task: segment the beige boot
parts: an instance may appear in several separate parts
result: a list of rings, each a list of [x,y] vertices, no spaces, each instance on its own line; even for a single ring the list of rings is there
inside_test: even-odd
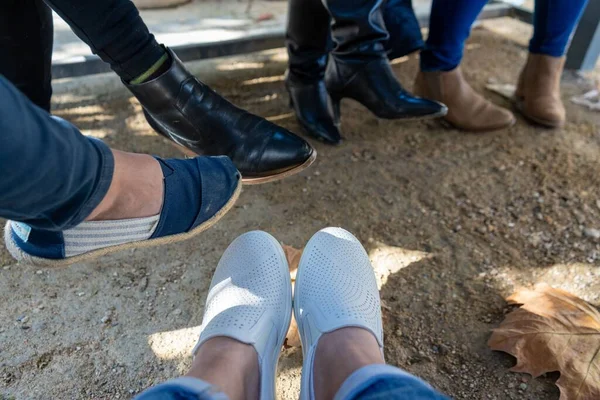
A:
[[[513,114],[508,110],[495,105],[476,92],[465,80],[459,67],[449,72],[419,72],[416,79],[414,91],[416,95],[444,103],[448,108],[448,113],[444,119],[457,128],[469,131],[479,132],[496,130],[508,127],[514,124],[516,120]]]
[[[566,117],[566,112],[560,96],[560,80],[564,67],[565,57],[553,57],[545,55],[530,53],[526,64],[521,73],[515,97],[517,108],[529,119],[537,123],[547,127],[554,128],[564,125]]]

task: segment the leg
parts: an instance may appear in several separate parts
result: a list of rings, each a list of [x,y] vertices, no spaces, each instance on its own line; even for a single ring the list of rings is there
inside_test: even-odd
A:
[[[325,4],[332,19],[332,34],[335,45],[328,63],[325,80],[331,97],[336,117],[339,121],[340,102],[342,98],[351,98],[361,103],[377,116],[385,119],[428,118],[446,115],[446,107],[436,102],[418,98],[405,91],[395,77],[387,59],[385,44],[389,37],[383,18],[383,0],[324,0]]]
[[[536,0],[535,4],[534,19],[534,33],[529,46],[530,53],[538,54],[542,54],[554,57],[562,57],[565,53],[570,40],[587,4],[588,0]]]
[[[112,181],[114,166],[114,158],[112,152],[101,142],[88,140],[74,127],[51,117],[44,111],[32,104],[6,80],[0,76],[0,132],[1,130],[0,161],[2,171],[13,171],[9,174],[4,174],[0,180],[0,213],[1,217],[24,222],[37,228],[57,230],[73,226],[83,221],[99,204],[106,194]]]
[[[324,335],[319,342],[314,370],[314,383],[315,399],[358,400],[381,399],[404,400],[412,399],[429,400],[448,400],[448,398],[435,391],[432,387],[420,379],[394,367],[385,364],[375,337],[369,331],[359,328],[344,328]]]
[[[415,93],[421,96],[431,98],[442,102],[448,106],[448,113],[445,118],[453,127],[473,132],[484,132],[506,128],[511,126],[517,121],[511,112],[492,103],[473,90],[465,79],[459,66],[463,56],[464,44],[468,37],[473,23],[487,2],[487,0],[434,0],[432,4],[429,35],[425,48],[421,53],[421,70],[417,76],[415,84]]]
[[[184,381],[180,379],[157,386],[140,395],[137,400],[196,398],[170,396],[174,390],[182,390],[181,382],[194,382],[198,393],[210,386],[222,391],[232,400],[242,400],[275,399],[275,383],[278,357],[289,327],[291,316],[292,290],[287,260],[279,242],[267,233],[256,231],[245,234],[236,239],[224,253],[216,269],[209,291],[199,341],[193,352],[195,356],[193,364]]]
[[[488,0],[433,0],[431,11],[429,33],[425,48],[421,53],[421,70],[426,72],[435,71],[452,71],[460,64],[463,54],[464,45],[469,36],[473,24]]]
[[[310,83],[323,79],[327,62],[327,55],[330,49],[331,43],[330,17],[321,0],[290,0],[288,4],[288,18],[286,36],[286,43],[289,59],[289,73],[295,80]]]
[[[384,22],[390,36],[386,44],[387,53],[389,59],[394,59],[402,57],[414,52],[420,50],[425,46],[422,38],[420,25],[416,17],[412,4],[412,0],[387,0],[384,6]]]
[[[30,102],[6,80],[0,76],[0,170],[12,172],[0,178],[0,217],[10,219],[5,226],[5,239],[7,248],[15,258],[40,265],[62,265],[124,249],[186,239],[208,228],[233,205],[240,189],[238,173],[227,157],[199,157],[188,160],[162,160],[151,156],[112,151],[99,140],[85,138],[73,125],[50,115]]]
[[[10,81],[35,104],[46,111],[50,111],[51,85],[51,64],[53,37],[53,24],[51,11],[42,0],[4,0],[0,5],[0,52],[3,56],[0,60],[0,74]]]
[[[302,127],[310,134],[331,144],[337,144],[342,140],[338,127],[334,122],[334,118],[327,91],[324,81],[324,76],[327,63],[328,53],[331,44],[330,17],[321,0],[289,0],[288,21],[286,37],[286,43],[289,59],[289,66],[286,78],[286,87],[290,96],[290,102]]]
[[[305,169],[315,160],[316,153],[308,143],[290,132],[259,117],[237,108],[194,77],[170,50],[158,44],[142,20],[134,4],[129,0],[109,0],[86,2],[84,6],[71,0],[47,0],[51,5],[69,24],[76,34],[119,74],[128,88],[142,104],[146,118],[152,127],[159,133],[183,147],[189,155],[226,155],[231,159],[248,183],[262,183],[282,178]]]
[[[535,4],[534,21],[534,34],[530,42],[528,59],[521,73],[515,97],[517,107],[523,114],[527,118],[533,122],[549,128],[561,127],[566,122],[566,111],[560,96],[560,79],[564,68],[565,60],[564,55],[574,30],[587,4],[587,0],[537,0]]]
[[[318,399],[316,400],[367,398],[381,394],[379,398],[402,399],[420,398],[431,400],[445,399],[425,383],[396,368],[385,365],[383,354],[383,339],[380,300],[376,281],[367,253],[355,237],[340,228],[327,228],[314,235],[305,247],[297,272],[295,292],[294,311],[302,342],[304,360],[300,399]],[[410,397],[417,392],[423,397]],[[398,393],[394,391],[398,385],[402,388]]]
[[[129,0],[108,0],[88,2],[65,0],[45,0],[70,26],[80,39],[87,43],[94,53],[108,63],[111,67],[124,81],[128,82],[140,77],[152,68],[159,60],[168,58],[166,52],[156,41],[141,18],[135,5]]]

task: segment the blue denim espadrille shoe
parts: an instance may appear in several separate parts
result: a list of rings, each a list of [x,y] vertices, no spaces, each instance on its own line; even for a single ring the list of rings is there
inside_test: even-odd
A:
[[[164,177],[164,198],[161,214],[151,217],[120,220],[98,221],[85,221],[73,228],[62,231],[50,231],[37,229],[20,222],[8,221],[5,228],[5,241],[7,249],[15,259],[35,265],[46,266],[59,266],[87,260],[126,249],[148,247],[185,240],[197,235],[215,224],[234,204],[241,190],[240,174],[228,157],[197,157],[188,160],[174,159],[165,160],[158,158]]]

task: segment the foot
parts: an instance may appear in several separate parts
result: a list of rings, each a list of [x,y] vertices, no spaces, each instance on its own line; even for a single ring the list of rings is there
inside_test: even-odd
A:
[[[241,173],[244,183],[265,183],[297,173],[308,167],[316,158],[316,151],[305,141],[287,130],[236,107],[193,76],[171,50],[167,49],[171,58],[171,65],[168,71],[156,79],[136,85],[126,84],[130,91],[138,98],[144,109],[145,116],[150,124],[156,131],[184,148],[188,155],[227,155]]]
[[[186,376],[202,380],[215,386],[232,400],[259,400],[260,384],[260,366],[257,353],[253,346],[227,337],[215,337],[204,342],[197,350],[191,367]]]
[[[113,177],[108,191],[100,203],[85,220],[88,221],[115,220],[134,218],[141,218],[154,216],[159,214],[162,207],[164,195],[163,174],[160,162],[156,158],[146,154],[138,154],[125,152],[112,149],[114,164]]]
[[[201,357],[204,350],[211,340],[217,338],[227,338],[251,346],[257,354],[260,377],[260,395],[256,398],[267,399],[275,399],[275,383],[278,358],[291,320],[292,298],[292,291],[288,265],[284,252],[277,240],[267,233],[256,231],[239,236],[227,249],[219,262],[210,286],[199,341],[194,351],[195,357]],[[230,379],[229,375],[223,374],[222,379]],[[237,368],[234,362],[229,368]],[[246,395],[253,396],[253,392]]]
[[[304,360],[300,399],[331,398],[346,377],[362,366],[375,363],[383,363],[383,335],[379,295],[375,277],[367,253],[357,239],[350,233],[340,228],[327,228],[315,234],[304,249],[299,265],[296,278],[294,306],[294,314],[297,322],[302,344]],[[346,361],[345,366],[336,364],[338,369],[329,371],[321,376],[322,371],[331,366],[327,356],[335,347],[337,342],[346,344],[344,352],[337,353],[340,361]]]
[[[313,373],[313,383],[315,399],[333,399],[335,395],[346,379],[354,372],[365,366],[376,364],[385,364],[377,339],[370,331],[355,327],[346,327],[324,334],[319,340],[315,354]]]
[[[132,167],[123,169],[125,164],[119,161],[131,157],[122,155],[115,155],[115,171],[111,185],[103,201],[92,213],[92,218],[72,228],[61,231],[46,231],[33,228],[23,223],[8,221],[5,227],[5,242],[8,250],[17,260],[41,266],[67,265],[126,249],[154,246],[188,239],[206,230],[220,219],[234,204],[241,190],[241,184],[238,171],[227,157],[200,157],[184,160],[155,158],[156,163],[141,157],[142,165],[148,167],[144,172]],[[153,196],[160,192],[159,202],[154,198],[147,201],[148,205],[142,204],[144,199]],[[162,171],[160,177],[154,176],[156,166]]]
[[[517,109],[522,112],[525,117],[533,122],[549,128],[557,128],[563,126],[566,120],[566,111],[560,95],[560,81],[565,62],[565,57],[555,57],[539,54],[532,54],[530,53],[526,64],[521,73],[515,97]]]
[[[448,106],[448,112],[444,119],[455,127],[466,131],[479,132],[491,131],[511,127],[516,121],[514,115],[508,110],[495,105],[473,90],[463,77],[461,69],[458,67],[452,71],[418,72],[415,84],[415,94],[440,101]]]
[[[446,107],[441,103],[414,96],[405,90],[397,80],[386,57],[383,55],[376,59],[363,62],[344,62],[331,55],[328,65],[325,78],[327,87],[331,97],[337,122],[340,115],[340,102],[342,98],[351,98],[362,104],[378,117],[386,119],[424,119],[444,116],[447,111]]]
[[[338,127],[334,121],[334,115],[329,96],[323,80],[319,79],[312,82],[303,82],[302,80],[295,78],[288,72],[286,78],[286,85],[290,98],[290,104],[293,108],[299,122],[304,129],[311,135],[330,144],[337,144],[341,142],[341,136]]]

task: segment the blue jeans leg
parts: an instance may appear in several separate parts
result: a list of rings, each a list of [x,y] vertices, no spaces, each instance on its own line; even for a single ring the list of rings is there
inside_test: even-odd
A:
[[[421,70],[426,72],[431,71],[449,71],[454,69],[460,64],[463,55],[464,45],[470,34],[472,25],[488,0],[433,0],[431,11],[429,33],[425,48],[421,53]]]
[[[530,42],[529,49],[530,53],[543,54],[555,57],[560,57],[564,55],[571,38],[587,4],[587,0],[535,0],[534,23],[534,34]]]
[[[421,54],[421,71],[449,71],[457,67],[461,62],[465,43],[470,33],[472,25],[488,0],[433,0],[431,14],[429,35],[425,48]],[[587,0],[536,0],[534,16],[534,34],[529,47],[530,52],[558,57],[564,55],[573,32],[587,4]]]
[[[450,400],[435,390],[424,381],[410,374],[395,367],[387,365],[369,365],[358,370],[348,377],[336,394],[333,400],[436,400]]]
[[[155,386],[146,390],[133,400],[227,400],[228,398],[225,394],[219,391],[208,383],[196,378],[188,377],[180,377]]]
[[[76,225],[85,219],[104,197],[111,183],[114,166],[113,154],[108,147],[98,140],[85,138],[77,128],[65,121],[52,117],[45,111],[34,105],[5,78],[0,75],[0,170],[3,174],[0,178],[0,217],[26,223],[38,229],[53,230],[59,231]]]

